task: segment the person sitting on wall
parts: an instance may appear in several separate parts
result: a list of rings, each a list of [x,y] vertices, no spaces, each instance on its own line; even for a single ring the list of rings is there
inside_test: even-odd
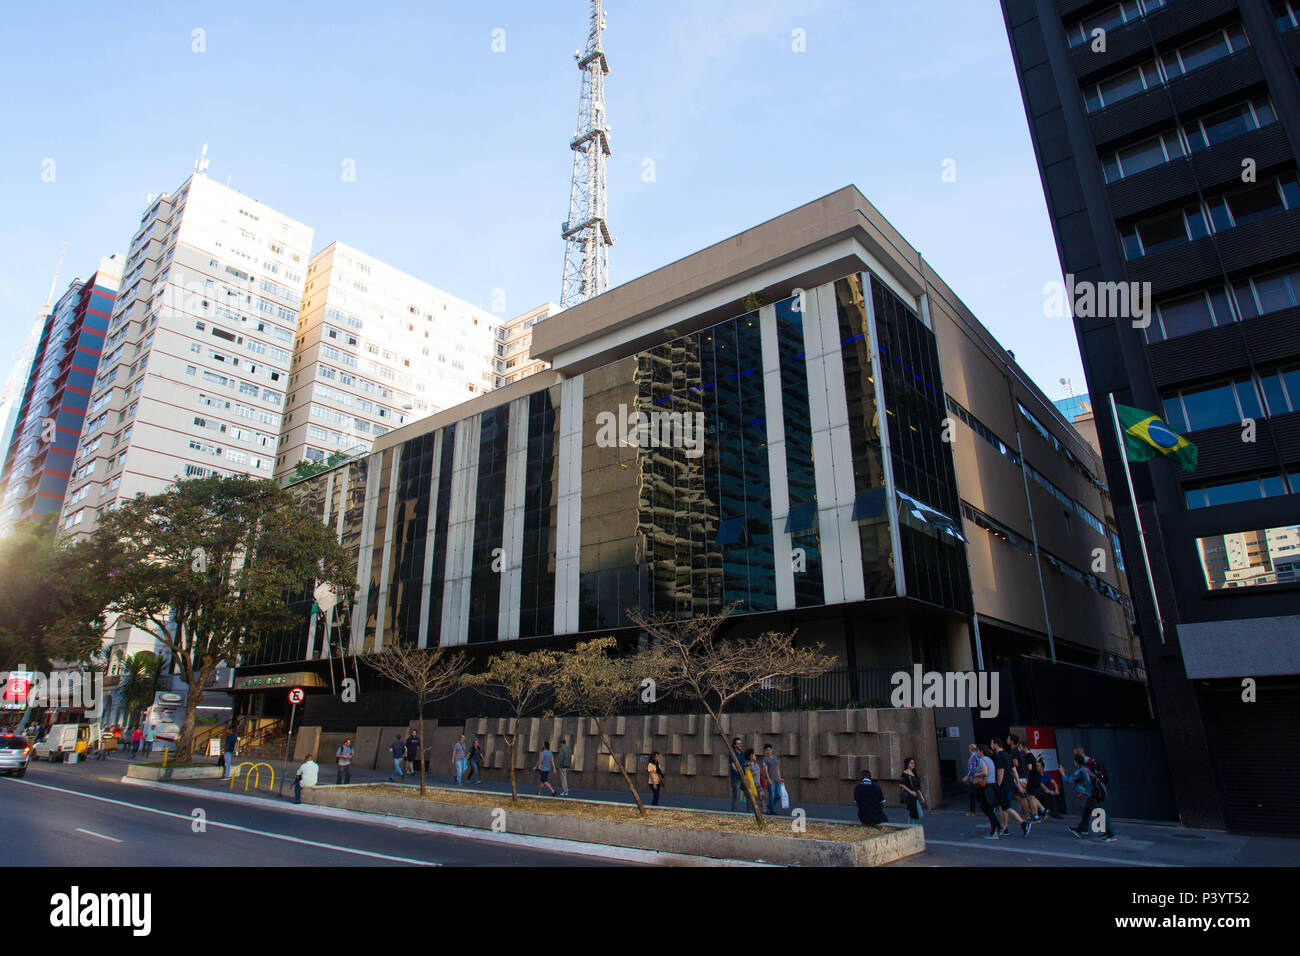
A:
[[[854,790],[854,799],[858,809],[858,819],[865,825],[877,827],[887,822],[887,817],[884,810],[885,798],[882,789],[865,772]]]

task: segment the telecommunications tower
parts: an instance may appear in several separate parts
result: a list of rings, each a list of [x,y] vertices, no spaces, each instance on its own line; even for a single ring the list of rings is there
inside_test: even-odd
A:
[[[586,50],[574,54],[582,76],[577,129],[569,147],[574,151],[569,216],[562,226],[562,237],[566,244],[561,307],[567,308],[604,292],[608,287],[608,251],[613,242],[607,220],[606,159],[610,155],[609,130],[605,117],[604,79],[610,70],[601,44],[605,23],[601,0],[590,0],[590,26]]]

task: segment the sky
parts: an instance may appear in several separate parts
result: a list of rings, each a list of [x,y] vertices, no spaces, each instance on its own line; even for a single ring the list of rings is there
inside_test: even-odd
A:
[[[564,249],[558,232],[567,212],[580,79],[572,54],[587,41],[588,0],[505,0],[344,3],[144,2],[59,4],[57,18],[39,4],[10,5],[0,25],[0,210],[0,380],[7,372],[45,301],[64,242],[66,257],[56,297],[73,277],[88,277],[102,255],[126,251],[150,194],[177,189],[206,142],[211,176],[314,228],[313,252],[338,239],[506,319],[560,295]],[[608,167],[611,285],[620,284],[849,184],[854,184],[921,253],[1052,399],[1086,388],[1070,320],[1045,317],[1045,285],[1062,279],[999,4],[987,0],[606,0],[607,112],[613,151]]]

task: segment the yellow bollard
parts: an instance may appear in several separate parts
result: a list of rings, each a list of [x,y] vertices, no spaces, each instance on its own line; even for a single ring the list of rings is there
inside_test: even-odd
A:
[[[167,761],[170,748],[163,747],[163,755],[162,766],[165,768],[167,765]]]

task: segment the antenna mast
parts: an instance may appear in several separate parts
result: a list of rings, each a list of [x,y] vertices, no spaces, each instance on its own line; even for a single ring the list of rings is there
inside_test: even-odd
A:
[[[608,288],[608,251],[613,242],[607,222],[606,159],[610,155],[609,128],[605,120],[604,77],[610,70],[601,44],[605,22],[601,0],[590,0],[590,25],[586,51],[574,53],[582,76],[577,130],[570,144],[574,155],[569,216],[562,226],[562,236],[566,244],[561,307],[566,308],[600,294]]]

